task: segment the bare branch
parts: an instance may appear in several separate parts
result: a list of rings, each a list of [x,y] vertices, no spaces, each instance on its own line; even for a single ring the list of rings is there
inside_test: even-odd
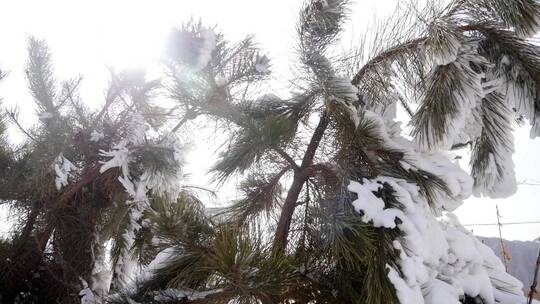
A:
[[[17,118],[17,115],[15,110],[10,110],[12,111],[6,111],[7,115],[13,123],[17,126],[19,130],[25,134],[28,138],[35,142],[38,142],[29,132],[25,130],[19,122]]]

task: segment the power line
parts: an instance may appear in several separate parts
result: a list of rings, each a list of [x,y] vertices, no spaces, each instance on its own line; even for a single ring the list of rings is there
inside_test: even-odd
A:
[[[518,181],[518,185],[535,186],[540,186],[540,181],[531,178],[527,178],[521,181]]]
[[[521,182],[519,183],[518,184],[518,185],[531,186],[540,186],[540,183],[533,183]]]
[[[530,221],[516,222],[500,223],[501,226],[510,225],[530,224],[540,224],[540,220],[538,221]],[[462,226],[497,226],[500,224],[498,223],[481,223],[477,224],[465,224]]]

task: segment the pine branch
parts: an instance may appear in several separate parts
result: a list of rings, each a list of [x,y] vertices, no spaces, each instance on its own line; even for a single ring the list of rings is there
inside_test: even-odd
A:
[[[115,80],[114,82],[115,77],[114,73],[111,69],[111,77],[105,98],[105,103],[104,105],[99,112],[95,117],[94,122],[94,127],[99,123],[109,110],[110,106],[111,107],[118,97],[120,89],[117,86]]]
[[[80,85],[82,81],[82,76],[81,78],[80,76],[75,79],[64,83],[62,88],[63,90],[62,95],[60,99],[55,106],[56,110],[58,110],[69,100],[73,102],[73,98]]]
[[[482,34],[487,38],[481,44],[481,50],[484,55],[497,65],[495,67],[497,72],[506,82],[507,99],[514,100],[514,106],[517,111],[517,115],[521,115],[528,119],[533,128],[531,128],[531,138],[540,135],[540,96],[538,89],[540,86],[540,58],[538,55],[540,48],[536,45],[524,39],[517,36],[511,31],[498,29],[492,26],[486,26],[481,29]]]
[[[494,198],[505,197],[514,193],[516,189],[514,166],[512,159],[513,152],[512,119],[513,115],[512,111],[504,100],[504,96],[496,92],[491,92],[482,101],[481,107],[482,123],[483,127],[481,136],[474,143],[470,162],[471,170],[471,174],[475,182],[474,186],[476,195],[485,195]]]
[[[267,176],[260,174],[251,174],[241,183],[240,190],[244,193],[244,197],[238,200],[231,206],[227,207],[225,211],[220,213],[219,215],[233,216],[230,218],[235,222],[242,224],[244,224],[249,218],[254,219],[262,212],[266,212],[267,215],[275,208],[280,199],[283,190],[280,183],[281,178],[292,168],[288,166],[277,172]]]
[[[55,97],[56,99],[56,81],[54,77],[51,61],[51,56],[48,48],[44,41],[43,41],[30,37],[28,41],[28,46],[29,60],[25,70],[30,90],[39,108],[43,112],[52,114],[56,112]]]
[[[221,153],[218,162],[213,166],[211,170],[217,173],[216,179],[222,181],[226,179],[236,172],[242,173],[260,160],[270,151],[275,151],[283,157],[287,162],[291,162],[291,166],[296,166],[294,161],[284,153],[283,149],[294,137],[296,133],[296,122],[292,121],[290,117],[276,116],[271,115],[258,119],[252,119],[237,112],[239,116],[245,117],[241,120],[233,120],[241,127],[233,135],[232,141],[229,145],[227,150]],[[232,111],[236,111],[233,107]]]
[[[187,108],[186,112],[182,118],[168,133],[168,135],[167,135],[161,139],[160,143],[163,143],[167,138],[168,137],[176,133],[176,131],[186,123],[191,120],[195,119],[197,115],[195,112],[188,108]]]
[[[463,40],[465,39],[460,32],[457,24],[459,21],[452,18],[438,18],[430,25],[429,32],[429,37],[426,43],[429,49],[431,59],[433,60],[435,65],[444,65],[455,60],[458,55],[459,49]]]
[[[304,56],[309,62],[311,55],[322,54],[330,44],[334,42],[338,34],[341,32],[343,23],[347,15],[348,0],[332,0],[322,1],[315,0],[306,2],[306,4],[301,11],[299,21],[298,30],[302,51]]]
[[[482,73],[472,67],[489,65],[487,61],[477,53],[474,46],[463,46],[456,60],[446,65],[436,66],[431,72],[426,82],[426,87],[422,97],[422,103],[410,122],[413,127],[412,134],[421,147],[429,149],[440,147],[448,147],[452,145],[451,141],[457,133],[461,131],[465,122],[463,118],[470,114],[470,109],[476,108],[476,101],[480,99],[484,90],[482,83]]]
[[[286,152],[282,149],[278,147],[272,147],[273,150],[277,153],[293,168],[297,171],[301,169],[300,168],[297,164],[295,160]]]
[[[371,69],[384,62],[395,59],[396,57],[401,56],[416,49],[421,43],[425,42],[429,38],[425,37],[420,37],[404,43],[393,47],[377,55],[371,59],[365,64],[361,68],[352,79],[351,83],[356,86],[358,85],[366,73]]]
[[[50,206],[54,209],[61,209],[72,200],[75,195],[80,192],[83,188],[91,183],[95,182],[96,179],[100,174],[101,163],[92,167],[87,169],[79,180],[75,183],[66,188],[60,193],[58,198],[55,203]],[[118,174],[117,170],[108,170],[108,174],[117,175]]]
[[[531,36],[535,34],[540,27],[540,4],[535,0],[515,0],[511,1],[501,0],[468,0],[464,6],[464,9],[470,13],[477,19],[483,20],[502,25],[507,28],[512,29],[520,36]]]
[[[372,58],[364,64],[360,70],[356,73],[351,82],[353,85],[358,86],[367,73],[381,64],[387,62],[391,62],[395,60],[400,57],[415,51],[431,37],[427,36],[415,38],[395,46],[389,48],[381,52]],[[474,31],[480,29],[480,24],[467,24],[469,25],[464,25],[457,28],[459,32],[465,32]]]
[[[88,119],[87,111],[84,106],[79,99],[77,91],[82,80],[82,77],[79,77],[74,80],[64,83],[62,95],[64,96],[65,100],[69,100],[71,106],[74,110],[75,114],[77,115],[78,121],[85,129],[91,129],[90,123]],[[59,108],[65,103],[65,101],[60,103]]]
[[[411,119],[414,115],[414,113],[410,107],[407,103],[405,99],[400,97],[399,100],[401,104]]]
[[[453,144],[451,148],[449,149],[452,150],[458,150],[464,148],[468,146],[472,146],[473,142],[471,141],[467,141],[469,142],[459,143]]]
[[[14,110],[8,112],[7,115],[13,123],[17,126],[19,130],[23,133],[31,140],[35,142],[38,142],[36,138],[29,133],[29,132],[25,130],[19,122],[17,118],[17,112],[14,108]]]
[[[14,258],[15,257],[23,254],[24,247],[28,242],[31,234],[35,227],[36,221],[41,211],[42,206],[40,202],[33,202],[29,213],[27,217],[23,228],[17,240],[18,246],[17,244],[18,248],[15,252]]]

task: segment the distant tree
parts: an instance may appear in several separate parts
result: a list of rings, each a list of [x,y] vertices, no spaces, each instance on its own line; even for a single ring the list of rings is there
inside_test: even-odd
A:
[[[79,291],[83,301],[107,301],[115,303],[461,303],[513,303],[524,300],[520,283],[507,274],[494,253],[463,228],[450,212],[471,194],[499,197],[514,194],[512,125],[527,120],[532,124],[531,137],[540,135],[539,48],[529,40],[540,24],[540,6],[535,0],[456,0],[444,5],[429,0],[427,6],[405,5],[378,27],[370,40],[348,54],[334,55],[347,12],[347,0],[311,0],[302,7],[297,25],[299,62],[290,97],[279,97],[283,92],[260,94],[271,73],[270,60],[249,37],[234,44],[213,29],[192,21],[170,34],[165,75],[160,87],[174,104],[166,111],[153,106],[151,97],[157,85],[141,76],[114,75],[103,109],[95,113],[84,108],[75,96],[76,82],[65,84],[63,94],[56,93],[47,51],[41,42],[30,40],[29,83],[39,108],[40,126],[27,132],[28,142],[18,150],[7,149],[1,154],[6,160],[0,178],[5,193],[0,198],[18,209],[23,218],[12,239],[2,244],[2,287],[10,301],[75,300]],[[192,130],[209,121],[228,137],[212,171],[218,184],[239,176],[239,197],[226,208],[207,210],[200,198],[184,190],[178,178],[181,152],[171,137],[180,129]],[[470,175],[459,168],[445,151],[471,148]],[[411,137],[405,137],[395,114],[398,108],[410,116]],[[7,114],[16,123],[15,111]],[[55,281],[61,288],[49,289]]]
[[[122,279],[121,267],[127,267],[127,249],[132,245],[134,232],[137,228],[141,214],[148,202],[145,195],[151,191],[155,194],[181,191],[177,187],[169,189],[165,181],[172,182],[181,177],[179,147],[174,138],[154,135],[161,130],[166,114],[152,102],[160,83],[146,80],[142,71],[113,73],[103,106],[95,110],[88,109],[79,98],[80,78],[60,83],[55,79],[49,50],[43,41],[30,38],[28,47],[29,57],[26,69],[29,89],[34,99],[38,122],[29,130],[24,130],[19,122],[17,109],[8,110],[2,117],[18,126],[27,138],[19,147],[9,147],[4,143],[1,148],[0,201],[9,205],[19,222],[8,241],[2,243],[0,267],[0,289],[3,303],[80,303],[79,292],[84,284],[91,284],[99,275],[104,246],[109,240],[113,240],[113,250],[123,253],[125,260],[115,259],[115,278]],[[2,123],[3,136],[6,131]]]

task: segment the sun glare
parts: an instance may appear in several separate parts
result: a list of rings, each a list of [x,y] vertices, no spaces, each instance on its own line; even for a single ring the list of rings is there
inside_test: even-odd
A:
[[[162,51],[164,39],[173,25],[171,21],[158,14],[152,12],[154,4],[150,2],[110,1],[106,3],[107,10],[95,5],[91,6],[90,15],[98,17],[95,23],[89,22],[81,22],[87,27],[97,44],[97,60],[101,60],[101,64],[119,69],[149,67],[157,62]]]
[[[128,12],[125,5],[128,3],[109,2],[113,6],[110,12],[105,14],[100,22],[96,35],[102,40],[99,47],[105,64],[119,68],[148,67],[157,61],[163,47],[163,43],[171,24],[165,20],[156,15],[147,15],[147,8],[150,4],[134,6]]]

